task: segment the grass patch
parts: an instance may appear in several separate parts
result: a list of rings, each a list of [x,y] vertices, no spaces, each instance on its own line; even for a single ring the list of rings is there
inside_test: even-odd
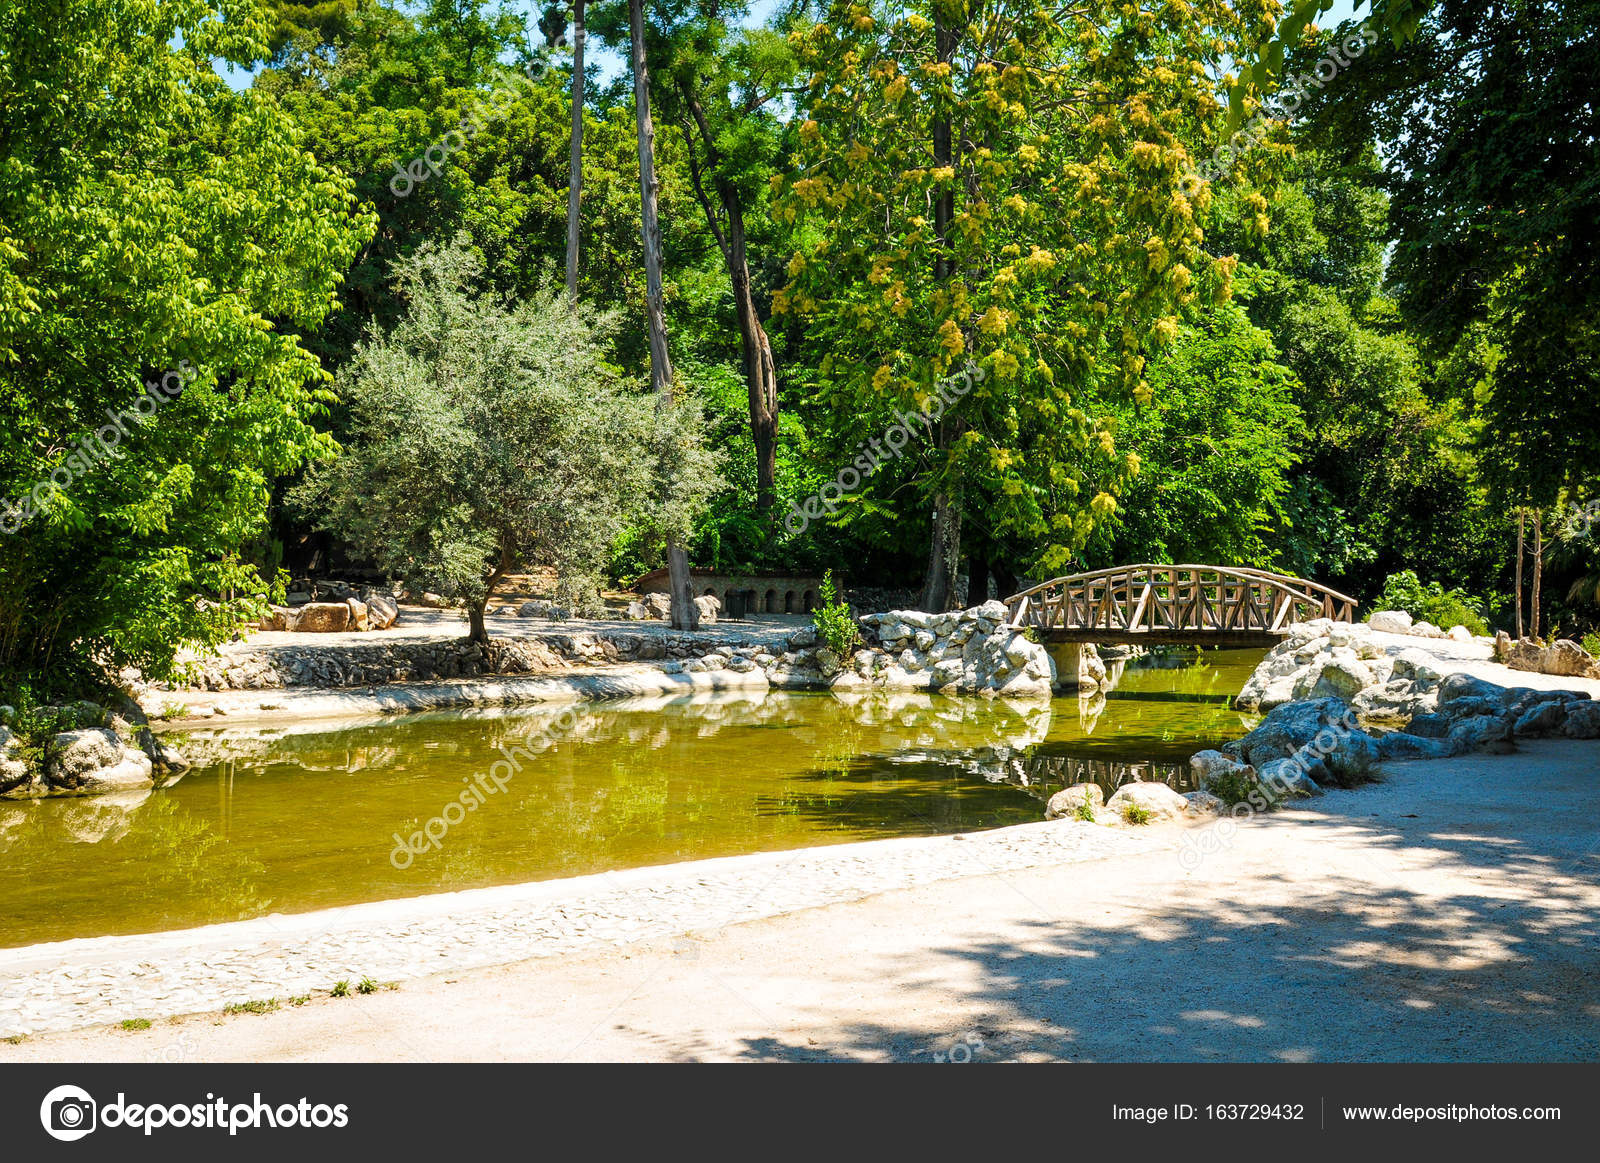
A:
[[[330,992],[331,996],[335,998],[344,998],[350,996],[351,984],[348,980],[342,980],[335,983]]]
[[[243,1002],[229,1003],[224,1006],[223,1012],[230,1015],[239,1014],[263,1014],[275,1011],[281,1008],[278,999],[274,998],[251,1000]]]
[[[120,1025],[123,1030],[131,1032],[147,1030],[151,1028],[152,1024],[151,1020],[146,1018],[131,1018],[121,1021]]]
[[[25,1034],[16,1034],[3,1038],[4,1042],[11,1045],[19,1045],[24,1043],[29,1040],[29,1035]]]
[[[295,1007],[299,1007],[307,1003],[310,1000],[311,994],[305,994],[291,997],[288,1002]]]
[[[1122,817],[1126,823],[1133,825],[1144,825],[1149,823],[1153,817],[1151,811],[1139,804],[1130,802],[1123,806]]]
[[[377,982],[370,977],[363,977],[356,986],[356,992],[362,995],[369,995],[377,991],[379,987]]]

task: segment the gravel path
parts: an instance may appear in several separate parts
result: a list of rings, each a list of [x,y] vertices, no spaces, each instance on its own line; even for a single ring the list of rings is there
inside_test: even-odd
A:
[[[0,1037],[217,1009],[229,1003],[289,997],[329,988],[339,980],[400,981],[653,937],[672,936],[954,878],[1168,847],[1176,840],[1172,829],[1126,832],[1083,824],[1050,823],[948,837],[919,837],[743,856],[369,904],[151,935],[92,938],[0,951]]]

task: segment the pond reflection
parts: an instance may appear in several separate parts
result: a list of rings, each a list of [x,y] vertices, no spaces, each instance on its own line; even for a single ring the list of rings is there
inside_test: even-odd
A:
[[[1244,721],[1221,700],[1241,686],[1257,656],[1249,654],[1171,668],[1129,666],[1110,695],[1022,703],[915,693],[715,695],[500,711],[443,712],[355,722],[304,722],[284,728],[222,727],[191,732],[177,741],[195,768],[155,791],[0,805],[0,945],[163,929],[456,889],[601,872],[610,869],[881,837],[968,831],[1042,819],[1041,800],[1058,787],[1089,777],[1110,788],[1130,778],[1162,778],[1181,786],[1189,753],[1241,734]],[[398,842],[424,828],[475,787],[477,802],[403,869],[392,857]],[[521,769],[495,767],[510,753]]]

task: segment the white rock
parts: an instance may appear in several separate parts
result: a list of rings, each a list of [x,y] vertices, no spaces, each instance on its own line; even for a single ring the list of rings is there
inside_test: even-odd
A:
[[[1152,782],[1135,782],[1122,785],[1106,804],[1107,810],[1119,819],[1124,818],[1125,811],[1132,804],[1145,810],[1153,821],[1182,817],[1189,807],[1189,801],[1165,783]]]
[[[1071,785],[1053,794],[1047,804],[1045,818],[1048,820],[1077,818],[1087,798],[1091,812],[1104,807],[1105,803],[1103,790],[1097,784],[1086,782]]]
[[[1368,626],[1375,631],[1397,634],[1409,634],[1412,630],[1412,617],[1407,611],[1375,611],[1368,620]]]

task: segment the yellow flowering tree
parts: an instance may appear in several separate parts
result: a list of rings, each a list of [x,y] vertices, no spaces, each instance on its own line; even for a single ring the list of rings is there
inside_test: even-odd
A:
[[[1116,449],[1109,425],[1084,410],[1083,400],[1116,392],[1147,400],[1146,361],[1177,336],[1180,319],[1229,294],[1232,259],[1207,254],[1202,241],[1212,187],[1194,176],[1194,158],[1210,155],[1226,122],[1227,66],[1272,34],[1274,0],[1130,2],[1084,0],[1069,7],[1007,0],[928,0],[909,6],[840,1],[821,22],[791,34],[807,80],[799,97],[798,143],[790,170],[774,178],[775,213],[803,238],[773,309],[792,314],[826,351],[819,390],[865,421],[892,412],[929,408],[939,382],[972,360],[988,373],[936,422],[916,479],[933,519],[925,603],[943,607],[952,587],[963,519],[978,524],[986,538],[1027,546],[1027,565],[1042,572],[1062,569],[1116,507],[1115,495],[1138,465]],[[1270,142],[1237,165],[1229,181],[1246,181],[1278,155]]]

